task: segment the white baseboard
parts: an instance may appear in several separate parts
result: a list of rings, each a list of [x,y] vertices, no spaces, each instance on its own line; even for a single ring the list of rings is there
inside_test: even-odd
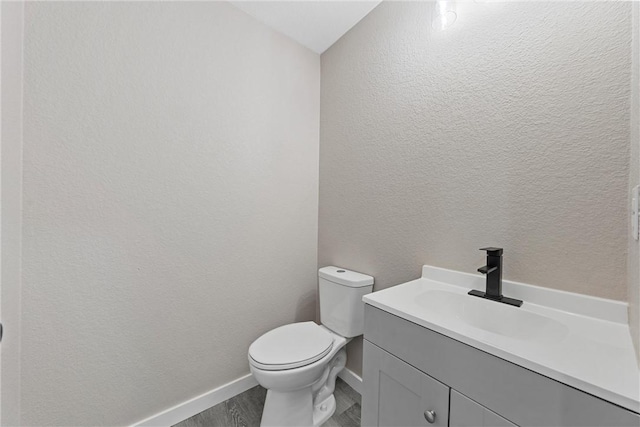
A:
[[[167,427],[178,423],[209,408],[225,401],[257,385],[258,384],[252,374],[248,374],[244,376],[217,388],[168,409],[134,424],[133,427]],[[349,369],[345,368],[337,375],[357,392],[361,394],[362,384],[362,378]]]
[[[171,426],[180,422],[209,408],[225,401],[259,384],[250,373],[242,377],[175,406],[134,424],[135,427],[166,426]]]
[[[345,368],[337,375],[357,392],[362,395],[362,378],[349,369]]]

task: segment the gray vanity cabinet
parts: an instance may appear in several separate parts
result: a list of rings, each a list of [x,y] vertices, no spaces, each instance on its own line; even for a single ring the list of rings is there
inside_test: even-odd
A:
[[[448,426],[449,399],[450,388],[388,353],[365,341],[365,370],[363,374],[368,382],[363,394],[363,411],[362,426],[373,426],[415,427],[425,425],[444,427]]]
[[[363,367],[362,426],[449,426],[453,427],[562,426],[627,427],[640,426],[640,415],[631,411],[507,361],[367,304],[365,308],[365,322]],[[435,411],[434,423],[429,423],[424,411]]]

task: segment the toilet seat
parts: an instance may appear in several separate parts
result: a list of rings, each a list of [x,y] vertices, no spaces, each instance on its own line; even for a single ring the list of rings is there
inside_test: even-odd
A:
[[[249,349],[249,358],[252,365],[259,369],[274,371],[298,368],[313,363],[327,355],[331,351],[333,344],[333,336],[325,329],[313,322],[301,322],[281,326],[266,333],[252,343]]]

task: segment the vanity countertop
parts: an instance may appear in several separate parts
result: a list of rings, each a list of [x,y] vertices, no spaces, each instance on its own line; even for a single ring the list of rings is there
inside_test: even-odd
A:
[[[422,278],[366,295],[363,299],[365,303],[563,383],[640,414],[640,374],[628,325],[626,303],[503,280],[503,295],[525,301],[520,308],[467,295],[470,289],[485,290],[485,277],[429,266],[423,266]]]

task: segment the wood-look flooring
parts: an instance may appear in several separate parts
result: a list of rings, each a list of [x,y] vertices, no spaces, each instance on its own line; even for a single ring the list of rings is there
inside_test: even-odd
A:
[[[255,427],[259,426],[266,395],[266,390],[260,386],[256,386],[243,393],[191,417],[175,425],[174,427]],[[338,378],[336,382],[336,388],[334,394],[336,401],[336,411],[328,421],[324,423],[323,427],[360,427],[361,399],[360,395],[342,380]]]

